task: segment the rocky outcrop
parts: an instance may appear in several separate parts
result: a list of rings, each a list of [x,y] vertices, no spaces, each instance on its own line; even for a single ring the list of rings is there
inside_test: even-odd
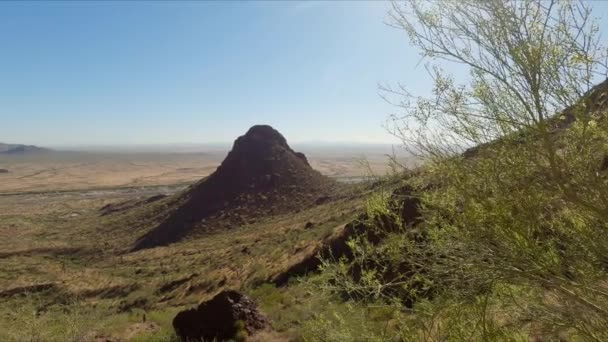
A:
[[[143,236],[135,243],[133,250],[148,248],[164,245],[178,241],[186,235],[197,223],[221,214],[234,218],[235,224],[261,216],[281,214],[299,210],[316,204],[318,198],[327,198],[337,184],[312,168],[303,154],[292,150],[283,136],[270,126],[258,125],[250,128],[246,134],[236,139],[232,149],[216,171],[208,177],[200,181],[185,192],[177,202],[181,203],[166,220]]]
[[[181,341],[224,341],[232,339],[237,335],[244,331],[249,335],[266,328],[270,326],[268,320],[262,313],[258,311],[257,306],[253,300],[237,291],[229,290],[220,293],[210,300],[201,304],[196,308],[182,311],[177,314],[173,321],[173,326],[177,335],[180,337]]]

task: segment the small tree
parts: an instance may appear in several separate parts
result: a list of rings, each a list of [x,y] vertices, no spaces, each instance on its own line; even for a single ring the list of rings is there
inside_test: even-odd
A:
[[[606,285],[605,261],[608,256],[608,181],[602,170],[603,157],[608,153],[608,141],[604,102],[608,86],[604,83],[594,89],[594,84],[606,78],[606,49],[600,44],[598,27],[592,16],[590,6],[585,2],[532,0],[520,1],[456,1],[430,2],[413,0],[404,4],[394,3],[391,12],[392,25],[406,31],[412,43],[431,64],[429,69],[435,82],[432,98],[413,98],[404,87],[385,91],[403,96],[398,104],[403,110],[403,116],[393,116],[394,131],[413,152],[428,162],[427,182],[439,184],[438,190],[424,195],[430,230],[436,229],[434,244],[450,251],[454,262],[470,264],[469,280],[495,288],[505,285],[525,287],[534,293],[534,305],[526,305],[526,314],[534,314],[537,321],[547,319],[550,323],[542,328],[570,327],[587,337],[603,340],[608,336],[608,289]],[[453,62],[470,70],[468,82],[459,84],[439,67],[438,62]],[[464,148],[478,146],[461,155]]]
[[[390,17],[392,26],[407,31],[411,44],[421,51],[435,84],[431,98],[413,97],[404,86],[383,88],[387,98],[401,108],[401,114],[392,116],[392,131],[410,151],[425,161],[424,171],[411,182],[427,189],[420,192],[424,210],[425,243],[403,243],[404,248],[388,248],[390,241],[371,252],[359,253],[363,259],[375,254],[374,262],[355,260],[359,264],[373,264],[378,269],[388,268],[381,260],[423,266],[420,282],[434,288],[432,302],[419,298],[413,310],[420,315],[425,339],[445,338],[496,339],[516,327],[530,335],[554,335],[565,333],[600,341],[608,339],[608,180],[604,156],[608,155],[608,120],[605,113],[608,82],[593,86],[606,78],[606,49],[600,44],[598,27],[592,16],[589,4],[583,2],[531,0],[514,1],[498,0],[423,1],[411,0],[404,3],[393,3]],[[326,263],[324,267],[335,275],[332,286],[356,288],[348,279],[348,266],[333,267]],[[468,80],[460,84],[440,67],[440,63],[452,63],[469,70]],[[388,282],[383,272],[369,272],[367,282],[379,289]],[[391,252],[391,258],[380,257],[384,249]],[[402,281],[405,293],[412,282]],[[397,295],[388,301],[402,300]]]

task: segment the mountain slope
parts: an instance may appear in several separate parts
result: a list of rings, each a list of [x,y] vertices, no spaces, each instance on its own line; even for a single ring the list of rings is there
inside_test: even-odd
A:
[[[251,127],[247,133],[236,140],[232,150],[214,173],[194,185],[175,201],[177,208],[165,221],[139,239],[134,246],[134,250],[153,247],[178,241],[198,225],[213,226],[213,219],[221,217],[222,225],[238,225],[261,216],[282,214],[303,209],[326,200],[338,184],[313,169],[303,154],[292,150],[283,136],[270,126],[261,125]]]
[[[16,154],[14,155],[24,154],[45,153],[51,150],[32,145],[12,144],[0,143],[0,154]]]

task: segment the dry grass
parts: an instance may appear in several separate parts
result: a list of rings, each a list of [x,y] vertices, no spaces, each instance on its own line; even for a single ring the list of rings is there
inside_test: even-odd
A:
[[[33,338],[24,334],[23,325],[44,330],[43,340],[62,340],[63,323],[68,322],[78,326],[77,336],[108,336],[121,340],[137,339],[133,324],[139,323],[144,312],[148,313],[148,320],[160,325],[158,335],[171,336],[170,320],[178,309],[208,298],[224,288],[251,288],[263,283],[301,259],[325,238],[354,218],[363,206],[362,193],[293,214],[260,218],[255,222],[217,231],[201,232],[182,242],[163,247],[126,254],[125,252],[140,235],[161,219],[169,199],[126,212],[101,217],[99,209],[105,204],[149,196],[159,192],[173,193],[182,189],[182,185],[151,186],[156,182],[176,181],[174,177],[146,178],[149,186],[126,189],[84,190],[89,186],[98,187],[117,183],[87,172],[94,169],[101,174],[105,172],[119,180],[123,170],[102,169],[100,164],[65,169],[48,178],[32,176],[26,181],[11,174],[8,183],[0,182],[2,190],[36,191],[36,193],[25,193],[0,196],[0,331],[0,339]],[[175,160],[166,162],[176,169],[192,162],[184,159],[181,164]],[[24,160],[20,173],[27,174],[33,172]],[[65,192],[48,192],[66,187],[86,187]],[[134,181],[130,170],[121,185]],[[308,221],[316,222],[312,228],[304,228]],[[160,319],[149,318],[154,312]],[[281,340],[281,335],[271,336],[276,340]],[[180,181],[188,177],[201,178],[193,173]]]

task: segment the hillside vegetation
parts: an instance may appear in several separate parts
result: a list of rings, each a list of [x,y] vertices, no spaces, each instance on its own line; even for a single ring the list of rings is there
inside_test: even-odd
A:
[[[606,270],[608,206],[606,165],[608,124],[605,102],[608,86],[604,81],[606,49],[601,45],[589,4],[581,2],[535,1],[466,1],[433,3],[412,1],[392,5],[392,24],[408,33],[411,42],[426,58],[435,81],[432,98],[414,98],[403,88],[386,88],[388,98],[396,95],[404,116],[394,116],[394,133],[425,161],[425,167],[406,181],[419,203],[420,221],[404,226],[388,197],[376,199],[368,209],[373,228],[385,227],[372,222],[393,222],[386,238],[378,244],[365,235],[351,243],[353,258],[324,262],[325,284],[320,286],[339,298],[349,298],[352,313],[320,316],[312,326],[312,340],[374,340],[435,341],[450,340],[563,340],[604,341],[608,339],[608,287]],[[460,84],[441,70],[438,63],[454,62],[470,70],[469,82]],[[365,317],[379,308],[390,317],[384,326],[354,323],[350,317]]]
[[[608,109],[607,52],[588,3],[573,1],[480,1],[472,0],[433,2],[411,0],[392,4],[389,23],[407,33],[412,46],[420,50],[435,84],[429,98],[411,95],[405,86],[383,88],[386,99],[395,103],[402,113],[392,117],[391,130],[423,164],[415,169],[404,169],[393,160],[394,173],[357,184],[338,184],[313,169],[304,155],[292,150],[284,137],[270,126],[254,126],[238,140],[216,172],[181,191],[165,196],[122,198],[70,197],[63,203],[19,194],[0,202],[0,249],[0,341],[177,341],[174,316],[196,317],[195,305],[223,293],[223,299],[200,304],[197,308],[214,307],[246,294],[255,300],[264,314],[255,313],[269,328],[250,335],[243,320],[229,327],[235,341],[608,341]],[[457,80],[440,68],[448,62],[470,72],[465,80]],[[254,301],[246,299],[248,313],[254,309]]]

